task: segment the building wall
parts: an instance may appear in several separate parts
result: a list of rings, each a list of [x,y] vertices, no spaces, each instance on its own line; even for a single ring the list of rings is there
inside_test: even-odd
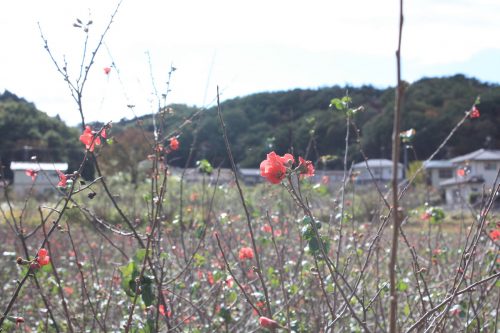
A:
[[[389,181],[392,180],[392,167],[370,167],[370,171],[372,172],[373,176],[376,180],[385,180]],[[368,182],[372,180],[372,178],[367,168],[358,168],[354,170],[359,172],[359,174],[356,178],[356,181],[361,182]],[[398,179],[403,179],[403,171],[401,166],[398,170]]]
[[[463,163],[457,165],[457,169],[458,168],[468,165],[470,171],[469,176],[482,176],[484,180],[487,187],[491,187],[495,180],[498,170],[500,167],[500,161],[471,161],[467,164]]]
[[[478,173],[483,175],[483,177],[487,186],[492,186],[495,180],[497,174],[500,167],[500,162],[496,161],[486,162],[488,161],[481,161],[483,162],[478,162]]]
[[[443,181],[454,177],[455,172],[454,172],[453,168],[433,168],[428,170],[428,176],[430,180],[430,185],[436,188],[440,188],[440,183]],[[449,173],[450,177],[446,177],[443,173]],[[449,171],[444,171],[447,170]]]
[[[453,206],[457,206],[463,203],[469,203],[469,200],[472,193],[480,193],[481,184],[461,184],[447,187],[445,191],[446,203]]]

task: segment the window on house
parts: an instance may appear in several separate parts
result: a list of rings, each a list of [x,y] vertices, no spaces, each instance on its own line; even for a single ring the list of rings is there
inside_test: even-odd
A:
[[[484,165],[484,169],[487,170],[497,170],[497,166],[495,162],[486,162]]]
[[[438,174],[439,178],[452,178],[453,174],[451,169],[439,169]]]

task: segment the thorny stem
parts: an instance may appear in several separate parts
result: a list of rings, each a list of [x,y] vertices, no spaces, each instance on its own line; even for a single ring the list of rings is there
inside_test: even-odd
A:
[[[392,194],[393,224],[391,253],[389,266],[390,288],[390,308],[389,333],[397,333],[397,305],[398,297],[396,287],[396,270],[398,243],[399,228],[400,220],[398,195],[398,172],[400,141],[400,125],[402,101],[404,90],[403,83],[401,79],[401,45],[403,22],[403,0],[400,0],[399,25],[399,30],[398,47],[396,52],[397,66],[397,85],[393,127],[392,142]]]
[[[217,87],[217,109],[220,122],[222,129],[223,136],[226,147],[227,152],[231,163],[232,170],[234,174],[235,181],[242,204],[246,215],[247,225],[249,231],[253,249],[254,250],[258,273],[266,301],[266,306],[269,317],[272,318],[272,312],[269,298],[267,289],[261,273],[262,273],[262,266],[261,266],[259,253],[256,244],[253,229],[251,222],[250,214],[248,210],[238,178],[237,174],[237,170],[231,150],[228,138],[227,137],[227,132],[225,124],[223,120],[222,115],[219,98],[219,87]]]
[[[345,193],[347,174],[347,163],[349,143],[350,125],[350,117],[348,113],[346,119],[346,128],[345,147],[343,167],[344,167],[343,182],[341,198],[341,208],[339,224],[338,231],[338,243],[336,257],[336,262],[335,266],[338,268],[339,267],[340,259],[342,252],[343,229],[345,208]],[[332,310],[335,314],[337,307],[337,284],[335,284],[334,291],[333,309]],[[332,331],[334,328],[332,326]]]

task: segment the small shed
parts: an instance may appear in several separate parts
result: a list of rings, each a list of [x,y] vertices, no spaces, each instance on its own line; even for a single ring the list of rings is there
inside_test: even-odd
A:
[[[389,183],[392,179],[392,161],[387,159],[370,159],[353,165],[353,174],[356,174],[355,178],[355,182],[359,184],[368,184],[374,181],[384,184]],[[398,163],[398,167],[397,176],[398,182],[403,181],[403,164]],[[370,175],[369,169],[374,177]]]
[[[59,176],[57,171],[66,172],[68,168],[68,163],[47,163],[25,162],[13,162],[9,165],[13,173],[13,181],[12,185],[13,191],[16,196],[24,196],[32,190],[34,195],[39,196],[44,196],[56,192],[55,187],[59,181]]]

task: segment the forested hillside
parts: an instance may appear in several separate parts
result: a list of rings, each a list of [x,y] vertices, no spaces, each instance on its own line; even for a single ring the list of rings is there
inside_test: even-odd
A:
[[[317,162],[322,155],[342,156],[345,145],[346,122],[344,116],[329,108],[331,99],[343,97],[347,92],[352,99],[352,106],[364,106],[364,111],[356,114],[354,121],[358,127],[363,149],[370,158],[390,158],[394,88],[378,89],[370,86],[356,87],[334,87],[318,89],[297,89],[291,91],[260,93],[225,101],[221,105],[236,161],[243,167],[257,167],[268,151],[273,150],[282,153],[292,150]],[[408,86],[405,95],[402,125],[403,130],[416,128],[414,147],[418,159],[427,158],[447,135],[474,102],[477,96],[481,96],[480,118],[467,120],[437,158],[447,158],[483,147],[488,148],[500,148],[500,134],[497,129],[500,119],[500,86],[482,83],[475,79],[457,75],[449,78],[425,78]],[[206,158],[216,165],[227,162],[215,107],[202,112],[199,121],[194,121],[188,130],[181,131],[180,141],[188,148],[193,141],[193,129],[197,128],[197,140],[192,161]],[[170,133],[184,120],[199,110],[181,105],[172,105],[172,109],[157,116],[159,127],[165,125],[164,133]],[[360,160],[357,136],[350,132],[351,160]],[[173,164],[184,165],[189,153],[189,149],[182,149],[175,158]],[[151,115],[141,118],[144,127],[152,131]],[[124,121],[114,128],[119,131],[124,127],[135,126],[135,121]],[[327,163],[328,168],[340,167],[341,158]],[[411,154],[410,158],[414,159],[415,155]]]
[[[39,162],[68,162],[70,170],[77,170],[85,153],[78,139],[81,130],[69,127],[58,117],[50,117],[43,112],[37,110],[36,106],[6,90],[0,97],[0,158],[6,178],[11,178],[12,174],[9,168],[11,161],[23,161],[30,160],[32,156],[36,156]],[[86,170],[91,174],[91,170]]]
[[[320,167],[335,168],[340,166],[341,160],[333,157],[343,155],[345,143],[346,124],[344,116],[329,108],[331,99],[343,97],[347,92],[352,99],[352,106],[364,106],[364,111],[356,114],[354,120],[358,128],[362,146],[369,158],[389,158],[394,102],[394,88],[378,89],[370,86],[356,87],[345,87],[336,86],[322,89],[297,89],[291,91],[260,93],[225,101],[221,105],[235,159],[243,167],[257,167],[268,151],[275,150],[280,153],[292,151],[319,163],[320,157],[330,155],[329,163]],[[429,156],[471,106],[477,96],[481,96],[480,119],[468,119],[437,158],[445,158],[469,152],[482,147],[500,148],[500,134],[497,127],[500,122],[500,86],[480,82],[472,78],[457,75],[449,78],[426,78],[409,85],[406,90],[403,111],[402,130],[413,128],[417,130],[414,142],[417,158],[422,159]],[[80,129],[69,128],[59,119],[50,117],[36,110],[34,105],[6,91],[0,98],[0,155],[4,164],[13,159],[21,160],[34,154],[44,161],[69,161],[71,169],[81,160],[83,149],[78,140]],[[172,105],[156,115],[156,124],[161,136],[167,139],[172,135],[179,135],[182,149],[172,154],[170,163],[184,167],[188,158],[190,146],[196,138],[190,165],[205,157],[216,166],[228,164],[215,107],[203,111],[184,105]],[[153,131],[152,115],[130,120],[124,120],[113,125],[111,133],[114,137],[113,145],[102,148],[107,150],[106,165],[118,171],[127,164],[119,161],[126,159],[136,162],[146,158],[149,147],[146,139]],[[357,136],[351,131],[350,142],[351,160],[360,160]],[[143,136],[141,129],[145,129],[147,133]],[[27,150],[25,146],[33,147]]]

